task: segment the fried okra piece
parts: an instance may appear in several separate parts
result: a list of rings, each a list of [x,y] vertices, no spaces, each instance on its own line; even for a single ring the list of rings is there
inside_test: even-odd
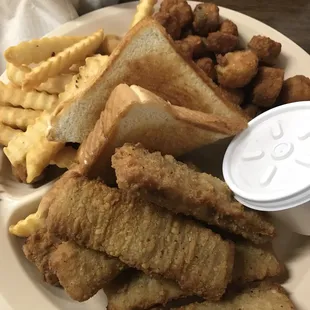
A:
[[[161,4],[160,8],[160,12],[167,13],[172,16],[173,16],[177,19],[179,23],[181,28],[184,28],[192,23],[193,19],[193,13],[191,8],[189,4],[184,0],[164,0]]]
[[[281,102],[284,103],[288,103],[300,101],[305,101],[310,100],[310,80],[309,78],[302,75],[297,75],[295,76],[290,78],[284,81],[281,93]]]
[[[257,35],[258,36],[253,36],[253,37],[248,44],[248,48],[255,52],[259,59],[261,61],[267,64],[273,64],[276,59],[279,55],[281,51],[281,43],[279,43],[273,40],[268,37]]]
[[[223,97],[229,101],[234,103],[239,106],[243,104],[244,98],[244,93],[243,89],[239,89],[225,88],[221,86],[220,85],[220,90]]]
[[[174,40],[178,40],[180,38],[181,34],[181,27],[177,18],[170,14],[165,12],[158,12],[152,17],[158,22],[165,28],[167,32]]]
[[[213,32],[208,35],[208,37],[203,39],[203,41],[208,51],[213,52],[217,54],[226,54],[226,53],[234,51],[236,49],[238,42],[238,37],[237,37],[233,35],[217,31],[218,32]]]
[[[229,53],[224,56],[220,55],[217,56],[218,65],[216,66],[216,70],[219,84],[224,87],[231,88],[239,88],[243,87],[249,83],[256,74],[258,69],[258,58],[255,53],[249,50],[244,51],[238,51]]]
[[[278,97],[281,91],[283,83],[284,77],[284,70],[279,68],[265,67],[260,67],[256,76],[253,82],[253,88],[251,89],[251,93],[252,103],[260,107],[266,108],[270,108],[275,104]]]
[[[192,46],[187,42],[183,40],[177,40],[176,42],[175,40],[175,45],[179,53],[183,55],[185,58],[192,59],[193,57],[193,46]]]
[[[207,36],[210,32],[214,32],[218,30],[220,25],[219,10],[218,6],[212,3],[201,3],[196,6],[194,10],[194,16],[193,27],[196,33],[202,36]]]
[[[208,53],[208,52],[204,43],[203,42],[201,37],[193,35],[191,35],[182,40],[187,43],[192,47],[193,53],[193,57],[196,58],[201,58],[207,55]]]
[[[230,20],[227,19],[222,22],[220,28],[220,32],[236,36],[237,38],[238,36],[238,30],[237,25]]]
[[[196,61],[197,66],[204,71],[207,75],[209,77],[213,80],[215,80],[216,76],[216,72],[215,69],[214,64],[211,58],[205,57],[201,58]]]

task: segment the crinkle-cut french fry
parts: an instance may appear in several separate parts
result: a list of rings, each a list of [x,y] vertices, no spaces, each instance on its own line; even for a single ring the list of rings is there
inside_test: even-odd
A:
[[[28,215],[25,219],[21,220],[16,224],[9,227],[9,232],[14,235],[20,237],[28,237],[32,234],[34,233],[45,225],[45,220],[41,215],[38,208],[38,212]]]
[[[6,73],[9,80],[14,84],[18,86],[21,86],[26,74],[30,72],[31,72],[31,70],[28,66],[24,65],[18,67],[14,65],[11,63],[7,62],[6,67]]]
[[[38,144],[31,147],[26,155],[26,160],[27,180],[26,178],[27,183],[31,183],[39,176],[40,176],[44,169],[50,164],[51,160],[64,146],[64,144],[58,142],[48,141],[46,137],[42,137]]]
[[[40,116],[42,112],[30,109],[24,109],[5,106],[4,107],[0,106],[0,122],[1,122],[6,125],[24,130],[26,129],[28,125],[30,125],[34,123],[36,118]]]
[[[104,55],[110,55],[116,47],[120,42],[122,38],[116,35],[106,35],[103,40],[99,48],[100,53],[101,53]]]
[[[55,165],[56,165],[60,168],[65,168],[69,169],[73,164],[77,163],[77,150],[71,147],[72,146],[68,146],[59,151],[51,161],[50,164]]]
[[[52,57],[38,65],[37,67],[33,68],[31,72],[26,74],[23,84],[23,88],[27,90],[35,87],[44,82],[49,78],[60,74],[64,70],[68,68],[77,62],[83,59],[92,53],[98,48],[101,43],[103,39],[103,29],[98,30],[98,31],[75,44],[65,49],[54,57]]]
[[[9,103],[14,106],[20,106],[26,109],[28,108],[36,110],[46,110],[50,111],[50,110],[54,109],[58,102],[58,96],[56,95],[47,94],[46,92],[31,91],[27,92],[19,88],[14,87],[11,85],[7,85],[0,81],[0,101]]]
[[[136,12],[132,22],[131,27],[133,27],[138,23],[144,18],[153,14],[154,10],[154,6],[156,5],[157,1],[158,0],[140,0],[138,5],[137,6]]]
[[[64,91],[65,87],[66,84],[70,82],[73,76],[73,73],[69,74],[62,74],[58,76],[50,78],[45,82],[36,87],[35,89],[39,91],[43,91],[47,92],[51,94],[58,94]],[[7,63],[6,70],[7,76],[9,80],[13,83],[18,86],[21,86],[25,77],[27,73],[31,72],[31,69],[25,65],[23,65],[19,67],[17,67],[10,63]]]
[[[75,44],[86,37],[74,36],[61,36],[59,37],[47,37],[39,39],[35,39],[30,41],[21,42],[21,43],[15,46],[10,47],[4,52],[4,56],[7,61],[17,66],[24,64],[38,63],[47,59],[57,54],[62,51],[66,48]]]
[[[109,59],[109,57],[105,55],[105,56],[97,54],[91,57],[86,58],[85,62],[85,66],[80,67],[80,70],[78,74],[74,75],[70,83],[67,84],[63,93],[59,94],[59,101],[62,102],[69,100],[74,97],[78,97],[80,93],[82,93],[89,85],[93,83],[94,79],[96,80],[102,73],[106,67]],[[56,109],[58,110],[58,106]]]
[[[16,129],[14,129],[9,126],[5,125],[1,123],[0,124],[0,145],[7,146],[10,141],[18,135],[22,133],[23,133],[23,131]]]
[[[27,175],[27,183],[31,183],[35,178],[39,176],[42,172],[49,164],[52,158],[64,147],[63,143],[48,141],[46,135],[50,122],[50,114],[44,111],[36,120],[34,124],[28,126],[26,132],[23,133],[13,138],[3,150],[11,163],[15,167],[24,164],[26,165]]]

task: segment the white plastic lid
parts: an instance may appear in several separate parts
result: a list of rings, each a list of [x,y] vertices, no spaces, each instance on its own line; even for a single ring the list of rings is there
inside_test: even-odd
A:
[[[263,210],[263,203],[278,202],[271,207],[274,209],[281,209],[281,207],[273,207],[280,204],[286,200],[292,201],[295,195],[308,196],[304,194],[310,189],[310,102],[306,101],[284,105],[270,110],[262,114],[251,121],[247,129],[233,139],[226,152],[223,163],[223,172],[224,178],[227,184],[235,194],[237,200],[244,202],[248,206]]]

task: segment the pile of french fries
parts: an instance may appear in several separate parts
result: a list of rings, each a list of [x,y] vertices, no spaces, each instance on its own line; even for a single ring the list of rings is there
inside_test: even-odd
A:
[[[86,88],[90,76],[94,79],[106,67],[109,56],[120,41],[120,37],[113,35],[104,35],[103,29],[99,30],[88,36],[71,36],[47,37],[23,42],[15,46],[10,47],[5,51],[4,56],[7,62],[6,72],[9,82],[7,85],[0,81],[0,144],[4,146],[3,150],[12,165],[13,174],[21,181],[27,183],[32,183],[40,178],[45,168],[50,165],[56,165],[61,168],[70,168],[76,161],[77,150],[60,142],[47,140],[46,136],[50,126],[50,117],[54,110],[61,107],[63,103],[79,96]],[[139,4],[131,26],[133,26],[146,16],[152,15],[157,0],[141,0]]]
[[[75,97],[85,89],[89,76],[96,76],[99,72],[98,68],[106,66],[109,55],[121,39],[116,36],[104,36],[103,29],[99,30],[89,36],[84,37],[72,36],[50,37],[23,42],[6,50],[4,56],[7,62],[7,70],[8,84],[0,83],[0,144],[5,146],[3,150],[12,165],[13,174],[21,181],[31,183],[37,180],[48,165],[56,165],[62,168],[69,168],[75,161],[77,150],[60,142],[46,140],[46,134],[50,125],[50,117],[52,112],[63,102]],[[79,74],[79,88],[76,87],[76,81]]]

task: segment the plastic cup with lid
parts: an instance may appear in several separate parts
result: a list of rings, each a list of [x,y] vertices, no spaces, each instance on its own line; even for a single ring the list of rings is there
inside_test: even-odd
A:
[[[223,162],[223,174],[226,182],[239,202],[252,209],[271,212],[273,216],[285,223],[291,230],[304,235],[310,235],[310,100],[283,105],[270,110],[260,115],[249,122],[249,127],[233,139],[226,151]]]

